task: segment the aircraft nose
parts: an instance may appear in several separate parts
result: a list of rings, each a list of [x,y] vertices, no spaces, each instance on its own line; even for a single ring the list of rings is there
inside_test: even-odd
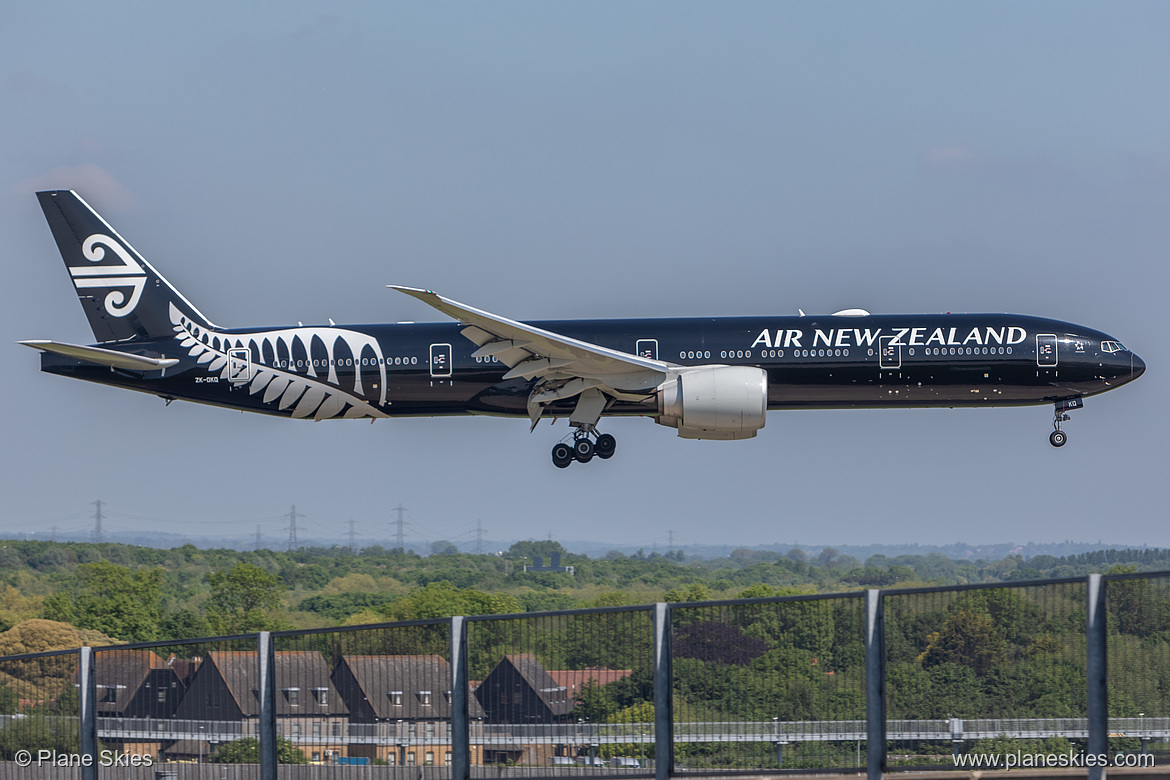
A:
[[[1131,353],[1131,380],[1136,379],[1142,375],[1146,368],[1144,361],[1134,353]]]

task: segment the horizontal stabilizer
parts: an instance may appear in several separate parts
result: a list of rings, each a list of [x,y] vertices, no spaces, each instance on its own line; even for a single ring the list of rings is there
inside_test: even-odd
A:
[[[49,340],[26,340],[17,343],[36,349],[113,368],[141,371],[147,371],[164,369],[178,364],[179,360],[175,358],[155,358],[95,347],[56,342]]]

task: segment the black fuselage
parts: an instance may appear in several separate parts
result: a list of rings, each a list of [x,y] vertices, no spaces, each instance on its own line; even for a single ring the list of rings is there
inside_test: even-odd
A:
[[[1137,378],[1145,369],[1143,361],[1103,332],[1059,321],[1011,314],[945,314],[547,321],[530,324],[579,340],[681,366],[752,365],[768,372],[768,409],[995,406],[1041,404],[1098,394]],[[355,395],[386,416],[425,416],[471,414],[527,415],[526,402],[535,381],[527,378],[501,379],[509,368],[490,357],[473,358],[476,346],[463,337],[459,323],[401,324],[222,330],[206,336],[209,350],[222,336],[224,352],[232,339],[254,370],[265,367],[326,382]],[[294,406],[279,407],[242,381],[229,381],[219,367],[168,338],[103,346],[138,354],[179,358],[181,362],[162,371],[122,371],[45,352],[43,370],[158,395],[264,413],[293,415]],[[605,414],[657,414],[655,401],[616,400]],[[325,346],[334,332],[364,337],[364,346],[332,348]],[[566,415],[576,402],[572,399],[547,405],[544,415]]]

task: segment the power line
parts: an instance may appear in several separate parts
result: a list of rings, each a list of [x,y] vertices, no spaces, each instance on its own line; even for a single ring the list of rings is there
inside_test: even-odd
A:
[[[291,505],[289,514],[285,516],[289,520],[289,525],[287,529],[289,533],[288,548],[290,552],[298,549],[299,545],[297,539],[296,518],[305,516],[296,512],[295,505]]]
[[[103,502],[99,500],[92,502],[96,508],[94,518],[94,528],[92,534],[92,541],[99,544],[103,542],[102,522],[103,518],[102,513],[102,508]]]
[[[396,548],[405,550],[404,541],[404,512],[408,510],[400,504],[391,510],[397,513],[396,530]]]
[[[260,551],[263,547],[263,542],[261,530],[261,525],[258,523],[256,527],[255,546],[256,551]]]
[[[481,555],[483,551],[483,541],[484,531],[481,520],[477,519],[475,550],[475,555]]]
[[[352,518],[348,521],[349,528],[348,535],[350,552],[356,555],[357,551],[355,541],[355,533],[354,526],[355,522]]]

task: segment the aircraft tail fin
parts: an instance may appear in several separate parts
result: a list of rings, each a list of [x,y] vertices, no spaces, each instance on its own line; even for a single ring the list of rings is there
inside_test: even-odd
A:
[[[201,328],[215,329],[214,325],[160,274],[95,211],[79,196],[71,190],[37,192],[37,196],[70,275],[97,342],[103,343],[156,338],[173,335],[172,306]]]

